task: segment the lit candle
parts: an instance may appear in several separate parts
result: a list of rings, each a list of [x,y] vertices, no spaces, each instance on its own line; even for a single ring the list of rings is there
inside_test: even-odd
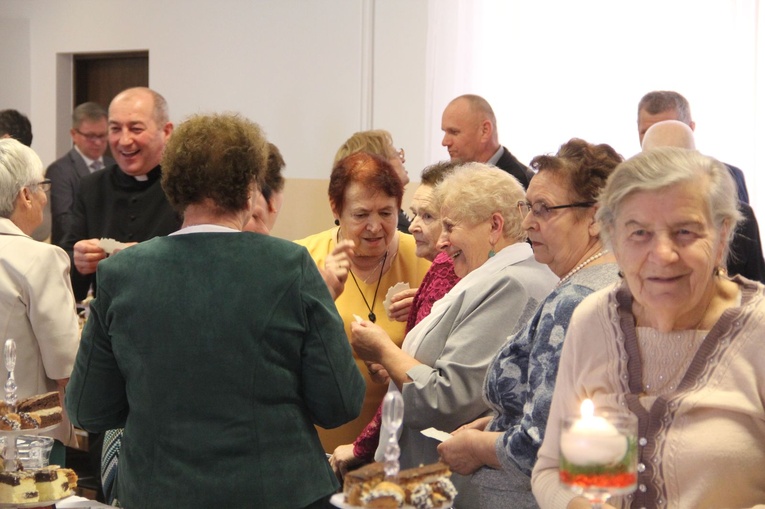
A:
[[[621,434],[606,418],[594,415],[594,406],[591,400],[587,399],[581,404],[581,418],[574,422],[569,429],[565,430],[561,433],[561,451],[568,462],[578,465],[609,465],[621,461],[624,457],[628,448],[628,442],[627,437]]]

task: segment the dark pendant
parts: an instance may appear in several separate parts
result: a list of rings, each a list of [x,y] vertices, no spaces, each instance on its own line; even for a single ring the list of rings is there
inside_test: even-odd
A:
[[[368,319],[373,323],[377,322],[376,321],[376,315],[372,312],[370,312],[368,316]]]

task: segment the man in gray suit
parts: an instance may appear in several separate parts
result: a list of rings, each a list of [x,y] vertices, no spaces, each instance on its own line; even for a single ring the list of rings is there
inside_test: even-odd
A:
[[[78,191],[81,178],[95,171],[102,169],[115,163],[113,159],[104,155],[107,145],[107,111],[95,102],[87,102],[75,107],[72,116],[72,127],[70,131],[74,146],[69,152],[48,167],[46,177],[51,180],[51,210],[52,222],[51,243],[61,246],[71,222],[73,203]]]

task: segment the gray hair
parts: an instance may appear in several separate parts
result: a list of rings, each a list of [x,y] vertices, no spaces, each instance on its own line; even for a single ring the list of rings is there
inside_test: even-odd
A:
[[[651,115],[655,115],[670,110],[674,110],[677,114],[677,119],[690,126],[692,120],[689,103],[685,97],[678,93],[673,91],[652,91],[643,96],[640,101],[638,107],[638,115],[642,109]]]
[[[0,217],[10,218],[14,210],[16,198],[23,187],[34,185],[43,178],[43,164],[39,157],[32,149],[12,138],[0,139]]]
[[[87,120],[92,121],[97,121],[103,119],[107,119],[108,115],[106,110],[100,105],[94,102],[85,102],[74,108],[72,115],[72,127],[76,129],[82,124],[82,122]]]
[[[674,185],[705,179],[709,184],[704,196],[706,207],[705,214],[710,220],[719,234],[726,224],[729,228],[725,244],[722,263],[726,264],[729,253],[729,244],[742,217],[738,209],[738,202],[735,184],[726,167],[716,159],[703,155],[697,151],[671,147],[661,147],[641,153],[621,163],[610,177],[599,199],[599,207],[595,217],[601,224],[601,238],[610,245],[619,209],[625,198],[637,192],[656,191],[662,190]]]
[[[480,222],[488,220],[494,212],[498,212],[504,217],[503,238],[524,241],[526,237],[526,231],[521,227],[522,219],[517,207],[517,202],[525,199],[525,192],[519,181],[507,173],[493,166],[482,163],[470,162],[458,167],[435,187],[435,196],[439,206],[448,205],[457,219],[471,222]]]

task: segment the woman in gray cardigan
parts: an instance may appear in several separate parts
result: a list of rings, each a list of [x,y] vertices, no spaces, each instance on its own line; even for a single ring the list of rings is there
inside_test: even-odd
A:
[[[523,188],[514,178],[498,169],[479,163],[469,163],[457,169],[435,189],[444,228],[439,244],[453,259],[456,274],[463,279],[444,297],[434,304],[431,314],[408,333],[401,349],[397,348],[381,328],[368,321],[352,324],[352,344],[360,358],[382,365],[390,378],[389,391],[400,391],[405,403],[404,418],[400,440],[402,469],[438,460],[437,441],[421,435],[420,430],[433,427],[449,432],[490,412],[482,397],[482,383],[489,363],[508,335],[529,318],[538,304],[552,289],[557,279],[547,267],[535,261],[531,248],[526,242],[516,204],[524,198]],[[460,492],[455,507],[461,507],[472,498],[457,475],[452,479]],[[385,437],[381,436],[382,449],[386,443]],[[375,459],[381,459],[380,448]]]

